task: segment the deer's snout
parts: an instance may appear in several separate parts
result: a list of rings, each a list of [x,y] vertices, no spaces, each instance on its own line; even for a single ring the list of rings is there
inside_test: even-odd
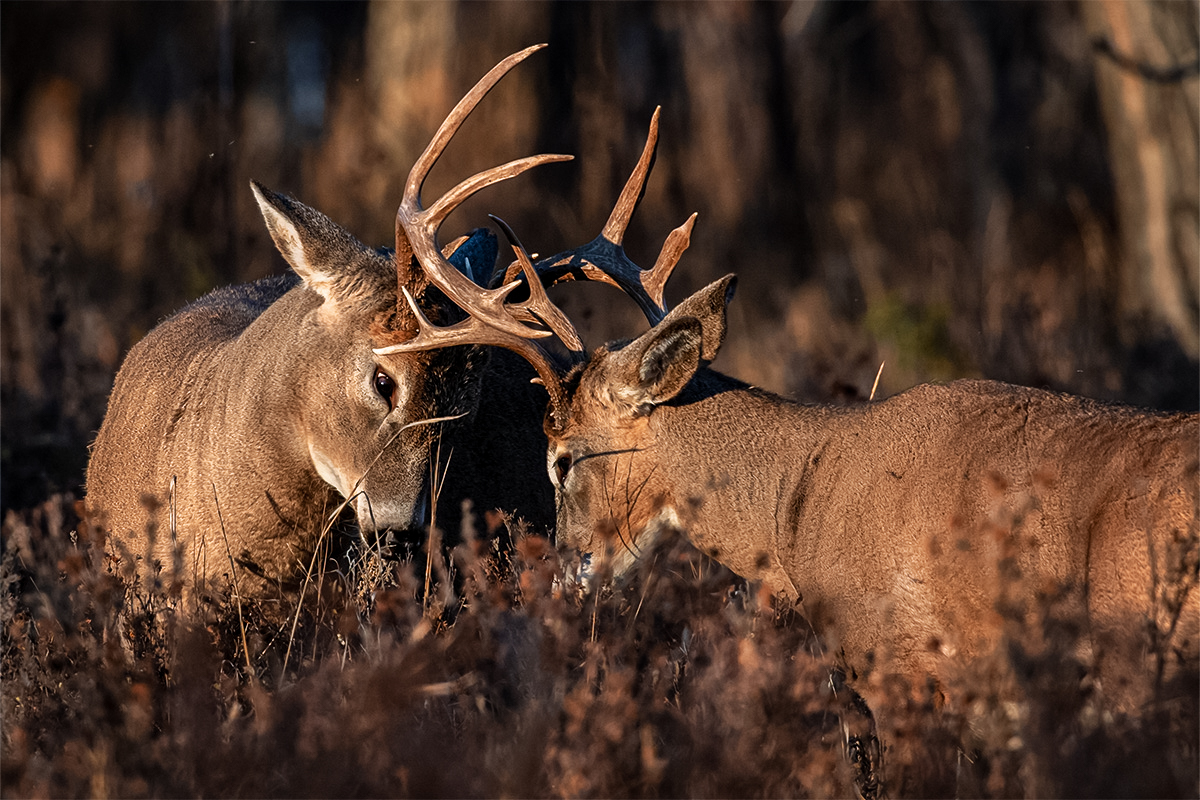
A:
[[[310,453],[315,468],[320,477],[346,499],[354,510],[359,529],[368,535],[387,530],[402,530],[426,524],[429,516],[429,490],[424,447],[389,447],[366,468],[356,463],[352,454],[346,454],[345,461],[329,456],[310,443]]]
[[[373,541],[387,531],[402,533],[419,529],[427,525],[430,515],[430,496],[427,481],[418,480],[414,484],[401,487],[389,487],[388,491],[368,487],[357,494],[352,502],[360,532],[367,541]]]

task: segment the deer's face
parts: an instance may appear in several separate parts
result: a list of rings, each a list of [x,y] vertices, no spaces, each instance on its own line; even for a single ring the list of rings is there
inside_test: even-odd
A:
[[[566,380],[567,412],[560,424],[548,414],[545,427],[549,442],[548,469],[556,490],[558,541],[592,556],[608,554],[614,576],[628,569],[665,527],[681,527],[676,482],[681,470],[694,469],[694,464],[676,462],[672,441],[688,434],[675,406],[689,402],[685,391],[702,365],[714,358],[725,333],[725,307],[733,292],[733,276],[727,276],[694,294],[641,337],[625,345],[600,347],[580,370],[577,381]]]
[[[351,503],[363,532],[405,528],[424,522],[428,500],[430,446],[440,431],[438,419],[470,411],[478,392],[474,363],[481,354],[476,348],[452,348],[431,352],[379,354],[377,350],[395,340],[405,312],[397,309],[398,270],[391,252],[368,249],[319,212],[255,185],[255,193],[273,239],[310,294],[310,301],[289,342],[273,344],[280,349],[280,379],[286,378],[293,390],[284,399],[287,414],[295,421],[297,458],[311,462],[313,473]],[[464,247],[485,263],[495,260],[495,240],[472,236]],[[433,300],[425,314],[443,307]]]
[[[615,576],[629,568],[660,531],[663,524],[676,521],[670,470],[657,461],[656,428],[649,413],[639,413],[615,392],[614,387],[606,378],[614,354],[602,348],[593,358],[572,395],[569,420],[560,430],[547,423],[549,476],[556,489],[558,541],[591,557],[593,565],[605,558]]]
[[[372,350],[379,345],[362,326],[350,325],[344,332],[330,331],[325,355],[313,359],[301,428],[307,453],[317,474],[343,497],[351,500],[360,528],[367,533],[387,529],[401,529],[426,523],[429,499],[431,448],[446,422],[430,422],[469,410],[478,388],[473,376],[471,352],[463,348],[427,353],[376,356]]]

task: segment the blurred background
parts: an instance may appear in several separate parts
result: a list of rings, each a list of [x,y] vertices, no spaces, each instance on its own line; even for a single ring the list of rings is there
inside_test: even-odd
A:
[[[667,290],[673,302],[729,271],[740,275],[721,370],[801,400],[847,402],[867,397],[882,361],[881,396],[921,381],[980,376],[1164,409],[1197,409],[1199,394],[1200,201],[1197,2],[599,2],[5,3],[0,7],[0,501],[5,509],[32,505],[58,489],[80,492],[87,456],[116,370],[128,349],[166,314],[213,288],[283,271],[247,187],[253,178],[325,212],[369,245],[388,245],[407,169],[453,104],[498,59],[535,42],[551,44],[508,76],[470,120],[430,178],[427,199],[476,170],[538,151],[578,156],[481,193],[446,222],[443,240],[502,215],[531,249],[547,254],[594,238],[640,152],[654,106],[663,105],[657,166],[625,244],[636,262],[651,265],[668,231],[699,211],[693,243]],[[632,303],[606,287],[567,285],[555,295],[592,346],[645,328]]]

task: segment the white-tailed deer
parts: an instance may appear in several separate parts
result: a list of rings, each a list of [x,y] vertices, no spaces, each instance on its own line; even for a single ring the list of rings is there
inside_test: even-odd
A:
[[[1139,701],[1155,675],[1184,663],[1194,668],[1200,644],[1198,464],[1200,416],[1147,412],[988,380],[922,385],[882,401],[851,407],[800,405],[708,369],[724,338],[734,276],[715,281],[664,315],[660,291],[682,248],[677,248],[644,274],[625,259],[596,258],[595,243],[563,257],[609,273],[647,309],[652,329],[633,341],[599,348],[564,373],[531,339],[547,333],[541,324],[514,338],[512,325],[532,318],[523,306],[503,306],[487,293],[461,305],[472,315],[471,323],[441,329],[420,316],[421,335],[393,349],[403,351],[474,342],[505,346],[529,357],[550,391],[548,467],[557,492],[558,540],[586,554],[607,555],[614,574],[626,570],[664,527],[680,528],[697,547],[745,577],[762,581],[778,594],[797,602],[854,667],[865,665],[872,654],[904,670],[937,676],[948,663],[986,653],[996,643],[998,603],[1034,605],[1034,593],[1066,586],[1084,620],[1083,645],[1095,657],[1105,693],[1120,704]],[[579,340],[569,323],[551,307],[536,314],[565,341]],[[514,249],[534,288],[551,260],[534,265],[515,242]],[[641,184],[626,193],[634,204]]]
[[[424,179],[470,111],[510,69],[540,47],[531,47],[500,62],[455,106],[409,174],[397,216],[395,250],[369,248],[317,211],[253,183],[253,191],[275,244],[295,272],[213,292],[166,319],[132,349],[120,369],[87,471],[87,503],[106,523],[120,550],[170,566],[174,534],[181,546],[189,581],[236,575],[243,593],[258,593],[273,585],[293,585],[303,577],[332,513],[347,501],[365,533],[420,524],[428,498],[429,446],[443,419],[474,411],[480,390],[496,392],[498,407],[512,402],[509,390],[528,386],[529,366],[510,357],[500,369],[489,368],[483,348],[461,348],[440,353],[386,353],[379,349],[414,335],[417,326],[400,292],[443,323],[456,313],[445,298],[490,278],[497,254],[493,237],[485,231],[440,249],[436,231],[449,213],[479,189],[566,156],[541,155],[510,162],[466,179],[426,209],[419,198]],[[514,461],[541,461],[544,439],[537,415],[508,438],[480,431],[480,453],[459,455],[480,472],[512,470]],[[549,503],[551,489],[534,474],[517,503]],[[156,537],[147,524],[147,505],[158,505]],[[444,291],[429,291],[432,271]]]

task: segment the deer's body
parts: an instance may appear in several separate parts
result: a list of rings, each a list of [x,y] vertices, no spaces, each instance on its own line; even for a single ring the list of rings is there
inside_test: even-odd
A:
[[[293,561],[311,557],[322,515],[337,506],[335,488],[322,481],[298,447],[299,431],[280,432],[300,425],[292,412],[279,413],[285,398],[261,388],[272,380],[285,387],[298,369],[295,347],[256,348],[304,298],[295,278],[287,276],[211,293],[163,322],[132,349],[117,376],[105,420],[95,443],[89,465],[87,494],[90,507],[103,513],[116,538],[141,557],[150,546],[143,536],[148,517],[142,495],[152,495],[160,506],[157,537],[149,556],[170,565],[169,512],[172,504],[185,551],[201,574],[229,571],[228,555],[253,564],[258,572],[294,573]],[[276,547],[255,545],[256,534],[266,531]],[[244,492],[247,482],[261,483],[261,491]],[[290,542],[283,529],[294,528],[296,535]],[[269,497],[278,497],[279,513],[270,504]],[[292,364],[277,363],[288,355]]]
[[[545,390],[531,383],[536,374],[526,361],[503,350],[483,351],[488,354],[477,383],[478,401],[470,404],[467,416],[449,425],[439,447],[445,480],[440,489],[435,522],[450,537],[457,535],[463,522],[463,501],[469,501],[477,529],[495,533],[498,520],[488,512],[500,511],[526,523],[530,532],[549,533],[555,526],[554,488],[545,475],[546,438],[540,423],[545,404]]]
[[[1150,546],[1166,557],[1171,532],[1195,526],[1197,419],[1181,415],[1148,415],[1041,391],[985,381],[964,381],[942,386],[924,385],[879,403],[849,408],[804,407],[752,389],[734,388],[656,411],[649,419],[647,443],[664,484],[659,491],[698,546],[745,577],[762,580],[830,622],[847,649],[858,654],[882,647],[903,658],[936,659],[935,650],[979,651],[978,632],[962,624],[988,619],[996,602],[999,576],[992,572],[1005,554],[996,534],[1015,528],[1024,544],[1015,555],[1023,573],[1083,588],[1093,622],[1101,629],[1117,627],[1145,611],[1151,585]]]
[[[938,675],[949,657],[971,658],[989,651],[998,633],[997,602],[1014,599],[1033,608],[1035,592],[1062,586],[1072,590],[1087,623],[1085,637],[1113,687],[1148,675],[1146,626],[1153,622],[1184,653],[1196,653],[1200,623],[1200,596],[1195,590],[1200,416],[1150,413],[1002,383],[975,381],[919,386],[892,398],[856,407],[805,406],[758,390],[704,368],[723,335],[726,280],[693,297],[642,338],[624,347],[598,349],[576,376],[567,424],[550,432],[552,474],[559,488],[559,539],[585,552],[611,552],[616,573],[628,567],[664,523],[679,526],[694,544],[735,571],[801,603],[809,618],[859,667],[873,654],[912,672]],[[1192,587],[1180,611],[1165,599],[1181,584]]]
[[[481,231],[442,251],[435,234],[447,214],[481,188],[564,156],[537,156],[511,162],[467,179],[425,209],[420,197],[423,180],[465,117],[506,72],[538,48],[534,46],[503,60],[454,108],[410,173],[397,217],[395,250],[368,248],[319,212],[253,184],[254,193],[275,244],[294,274],[212,292],[166,320],[135,346],[120,369],[88,468],[87,503],[106,522],[119,553],[171,568],[175,537],[182,551],[185,582],[237,580],[243,593],[256,594],[301,582],[333,514],[350,507],[363,534],[424,523],[429,499],[431,443],[449,417],[471,416],[455,441],[472,474],[455,483],[460,497],[469,495],[489,475],[535,459],[545,440],[532,417],[521,418],[501,437],[480,428],[494,419],[494,405],[533,404],[527,382],[532,370],[524,363],[489,370],[482,348],[455,348],[433,353],[389,352],[387,348],[414,335],[417,321],[405,304],[441,320],[455,313],[447,292],[430,291],[430,275],[451,273],[450,284],[473,286],[489,277],[496,259],[495,237]],[[535,472],[503,505],[542,520],[549,489]],[[500,398],[476,413],[483,380]],[[147,506],[157,506],[152,527]]]
[[[171,564],[170,507],[189,576],[213,578],[231,573],[230,558],[246,586],[259,579],[288,585],[302,578],[329,517],[347,497],[365,531],[407,527],[424,515],[430,441],[437,427],[421,425],[399,432],[408,423],[470,410],[483,356],[460,351],[440,359],[394,359],[388,370],[409,377],[403,398],[390,413],[380,397],[372,397],[371,323],[378,309],[372,303],[332,325],[322,317],[323,298],[292,274],[213,292],[164,321],[132,349],[118,375],[88,469],[88,504],[105,514],[107,526],[132,554]],[[156,497],[158,530],[152,546],[146,535],[147,511],[141,498],[148,494]],[[394,283],[395,270],[387,256],[377,256],[381,276]]]

